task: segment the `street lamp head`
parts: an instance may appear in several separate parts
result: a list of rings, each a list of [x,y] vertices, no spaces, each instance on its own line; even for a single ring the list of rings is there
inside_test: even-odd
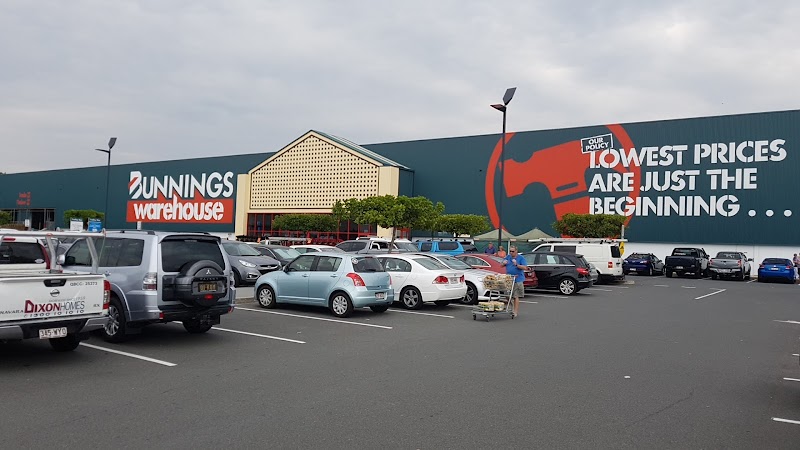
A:
[[[96,149],[94,150],[106,153],[110,153],[110,148],[109,150],[103,149]]]
[[[512,87],[507,89],[504,95],[503,100],[504,105],[507,105],[512,99],[515,93],[516,89],[516,87]]]
[[[117,138],[115,137],[111,137],[108,143],[108,147],[110,151],[114,146],[116,142]],[[512,95],[513,97],[513,92]]]
[[[502,112],[505,112],[507,108],[506,105],[502,104],[493,104],[490,106]]]

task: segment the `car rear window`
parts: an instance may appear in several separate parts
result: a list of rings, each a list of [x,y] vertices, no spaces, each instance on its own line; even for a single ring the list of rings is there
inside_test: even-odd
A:
[[[613,245],[615,246],[611,246],[611,254],[613,258],[620,258],[621,256],[621,254],[619,246]]]
[[[779,264],[792,265],[791,261],[787,259],[775,258],[766,258],[763,262],[763,264]]]
[[[38,243],[30,242],[3,242],[0,246],[0,264],[40,264],[45,262],[45,258],[44,251]]]
[[[557,245],[553,246],[553,251],[557,252],[572,253],[576,253],[576,246],[574,245]]]
[[[361,257],[357,258],[352,258],[352,264],[354,268],[355,272],[359,273],[368,272],[383,272],[385,271],[383,267],[377,259],[373,257]]]
[[[739,255],[738,253],[728,252],[719,252],[716,256],[716,258],[721,259],[739,259]]]
[[[209,260],[214,262],[224,269],[225,262],[218,242],[214,240],[202,239],[180,238],[166,238],[160,243],[162,268],[164,272],[179,272],[184,265],[202,260]]]
[[[418,263],[425,268],[431,270],[446,270],[449,268],[439,261],[432,258],[414,258],[413,260]]]
[[[645,254],[633,253],[627,257],[628,260],[639,259],[648,259],[649,257],[649,255]]]
[[[456,242],[439,242],[439,250],[444,251],[449,251],[456,250],[459,248],[459,244]]]
[[[428,242],[424,242],[420,244],[420,250],[424,252],[428,252],[431,251],[432,247],[432,243]]]

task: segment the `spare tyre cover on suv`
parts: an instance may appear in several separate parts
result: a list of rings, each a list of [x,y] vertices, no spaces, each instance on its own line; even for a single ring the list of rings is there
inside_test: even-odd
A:
[[[163,299],[167,301],[177,300],[189,306],[202,307],[206,308],[216,305],[219,300],[227,296],[229,280],[224,271],[225,261],[219,239],[212,236],[191,236],[173,235],[162,240],[160,246],[163,272],[176,274],[170,274],[163,277],[164,286]]]

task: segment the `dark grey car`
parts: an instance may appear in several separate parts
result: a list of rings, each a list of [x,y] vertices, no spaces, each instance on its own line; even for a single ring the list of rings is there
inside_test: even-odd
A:
[[[246,243],[234,241],[223,241],[222,246],[226,253],[233,270],[234,282],[235,286],[239,286],[243,284],[254,284],[260,275],[280,269],[282,265],[281,262],[272,257],[263,255],[251,245]]]

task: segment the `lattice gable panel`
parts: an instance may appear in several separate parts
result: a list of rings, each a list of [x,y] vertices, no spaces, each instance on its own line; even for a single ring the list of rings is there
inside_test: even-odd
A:
[[[351,198],[362,198],[377,195],[378,189],[378,166],[315,136],[311,135],[294,146],[280,154],[264,166],[252,173],[251,182],[251,209],[330,208],[336,200],[343,200]]]

